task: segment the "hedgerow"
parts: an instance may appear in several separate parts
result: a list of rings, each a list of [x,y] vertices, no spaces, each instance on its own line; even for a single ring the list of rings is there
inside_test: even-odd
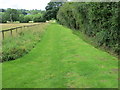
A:
[[[119,32],[118,27],[118,8],[118,2],[80,2],[82,3],[74,2],[67,2],[69,3],[65,3],[59,10],[57,15],[57,19],[59,23],[73,29],[79,30],[84,33],[90,37],[95,38],[95,42],[96,42],[98,46],[102,46],[106,47],[110,49],[118,54],[120,53],[120,48],[118,47],[119,43],[119,41],[118,41],[120,37],[118,35]]]

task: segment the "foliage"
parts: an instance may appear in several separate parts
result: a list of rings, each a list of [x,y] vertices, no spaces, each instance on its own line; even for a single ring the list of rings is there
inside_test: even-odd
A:
[[[7,21],[6,17],[5,19],[6,16],[4,12],[0,12],[0,23],[6,23]],[[4,17],[3,18],[3,16],[4,16]]]
[[[45,22],[45,20],[42,14],[38,13],[39,14],[35,14],[33,17],[33,21],[36,22]]]
[[[63,3],[61,2],[49,2],[47,6],[45,7],[46,11],[44,14],[44,18],[47,20],[56,19],[56,16],[58,11],[60,7],[60,5],[61,7]]]
[[[12,21],[17,21],[19,16],[19,14],[17,10],[15,9],[8,8],[5,13],[6,15],[6,19],[9,21],[14,22]]]
[[[120,49],[118,46],[118,13],[118,3],[116,2],[86,2],[82,3],[74,2],[71,2],[64,4],[60,9],[58,13],[57,18],[59,23],[64,25],[70,28],[82,31],[83,32],[90,37],[92,37],[96,39],[95,41],[98,45],[99,46],[103,46],[113,50],[114,52],[119,53]]]
[[[45,22],[45,20],[43,16],[43,14],[45,11],[38,10],[34,9],[36,10],[32,10],[18,9],[13,9],[9,8],[7,9],[1,9],[0,16],[0,23],[6,23],[8,21],[15,22],[13,21],[18,21],[18,20],[22,23],[28,23],[29,21],[40,22]]]

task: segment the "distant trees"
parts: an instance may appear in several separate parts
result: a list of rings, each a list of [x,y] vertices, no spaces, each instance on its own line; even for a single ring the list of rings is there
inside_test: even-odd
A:
[[[58,0],[50,0],[53,2],[49,2],[47,6],[45,7],[46,11],[38,10],[36,9],[32,10],[18,9],[10,9],[12,8],[4,9],[0,9],[0,13],[1,17],[0,18],[0,23],[6,23],[8,21],[12,22],[16,21],[20,21],[22,23],[26,23],[30,21],[39,22],[45,22],[46,20],[57,19],[57,13],[59,9],[67,0],[59,0],[59,2],[56,1]]]
[[[22,23],[28,23],[29,21],[40,22],[45,22],[45,19],[43,17],[43,13],[46,11],[36,10],[38,9],[32,10],[18,9],[13,9],[10,8],[6,9],[0,9],[0,23],[6,23],[8,21],[12,22],[16,21],[20,21]]]
[[[0,12],[0,23],[6,23],[7,21],[5,17],[5,16],[4,12]],[[3,16],[4,16],[4,17],[3,18]]]
[[[5,9],[0,9],[0,12],[5,12]]]
[[[45,20],[42,14],[35,14],[33,18],[33,21],[36,22],[45,22]]]
[[[45,22],[46,20],[57,19],[57,13],[59,9],[67,0],[59,0],[59,2],[56,0],[51,0],[51,3],[50,1],[46,7],[45,6],[46,11],[38,10],[36,9],[32,10],[18,9],[10,9],[12,8],[4,9],[0,9],[0,17],[1,15],[0,19],[0,23],[6,23],[8,21],[12,22],[16,21],[20,21],[22,23],[28,23],[29,21],[40,22]]]
[[[17,10],[15,9],[8,8],[5,13],[6,19],[9,21],[14,22],[12,21],[17,21],[19,16],[19,14]]]
[[[27,11],[29,10],[22,9],[18,9],[18,11],[20,14],[27,15]]]
[[[15,9],[8,8],[7,10],[3,9],[1,9],[0,16],[1,14],[0,22],[2,23],[4,23],[8,21],[14,22],[12,21],[17,21],[19,17],[19,12]]]

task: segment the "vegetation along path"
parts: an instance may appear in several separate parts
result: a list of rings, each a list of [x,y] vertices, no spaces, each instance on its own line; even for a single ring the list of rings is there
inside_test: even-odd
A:
[[[47,29],[40,43],[38,43],[34,49],[28,54],[16,60],[3,63],[3,88],[55,88],[117,88],[118,86],[118,71],[117,73],[118,67],[118,63],[117,58],[114,57],[103,51],[99,50],[88,44],[81,39],[77,36],[73,34],[71,30],[60,25],[55,23],[51,23],[47,28]]]

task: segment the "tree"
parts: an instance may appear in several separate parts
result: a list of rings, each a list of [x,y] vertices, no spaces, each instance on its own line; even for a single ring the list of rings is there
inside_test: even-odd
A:
[[[19,17],[19,19],[20,23],[24,23],[26,21],[24,19],[25,15],[24,14],[20,14]]]
[[[7,21],[6,16],[4,12],[0,12],[0,23],[6,23]]]
[[[30,21],[33,21],[33,16],[31,15],[25,15],[24,18],[24,22],[27,23]]]
[[[0,12],[5,12],[5,9],[0,9]]]
[[[56,16],[58,11],[60,7],[61,5],[62,7],[63,2],[49,2],[47,6],[45,7],[46,11],[45,15],[44,13],[44,18],[47,20],[56,19]]]
[[[12,21],[10,22],[17,21],[18,20],[19,14],[17,10],[15,9],[8,8],[5,13],[6,17],[7,20]]]
[[[20,13],[18,14],[22,14],[27,15],[27,10],[23,9],[18,9],[16,10]]]

